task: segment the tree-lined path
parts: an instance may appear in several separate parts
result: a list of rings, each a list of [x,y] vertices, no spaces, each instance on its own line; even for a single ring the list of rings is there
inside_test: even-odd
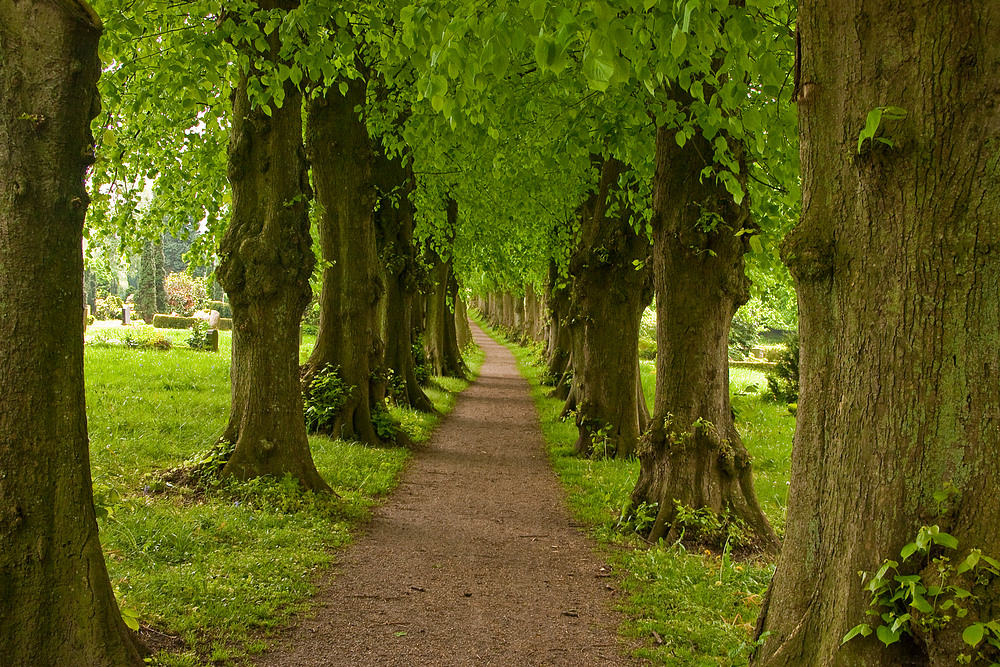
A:
[[[453,413],[443,422],[428,445],[417,454],[393,499],[377,510],[363,538],[343,553],[331,579],[322,585],[313,617],[302,619],[258,664],[265,665],[590,665],[635,664],[622,657],[615,630],[618,620],[611,610],[615,595],[586,537],[572,524],[559,482],[549,466],[527,382],[519,375],[511,353],[474,327],[474,339],[487,352],[481,375],[460,397]]]

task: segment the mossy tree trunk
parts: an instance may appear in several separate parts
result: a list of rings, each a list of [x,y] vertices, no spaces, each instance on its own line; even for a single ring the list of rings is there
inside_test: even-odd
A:
[[[625,166],[614,158],[602,162],[596,197],[582,221],[578,243],[571,258],[572,298],[577,308],[580,332],[579,355],[574,361],[577,394],[576,417],[578,437],[575,447],[578,454],[623,457],[634,456],[640,432],[640,408],[637,400],[638,336],[642,313],[652,300],[652,283],[648,265],[650,246],[648,238],[636,234],[632,227],[631,215],[619,188],[619,179],[625,170]],[[640,262],[643,268],[637,270],[635,262]]]
[[[959,549],[945,554],[957,566],[973,547],[1000,559],[1000,355],[1000,110],[995,72],[1000,62],[1000,6],[996,3],[883,3],[813,0],[800,4],[799,112],[804,201],[801,222],[784,243],[783,256],[797,283],[800,314],[800,388],[785,543],[759,627],[768,634],[755,665],[955,665],[959,653],[975,654],[960,635],[972,622],[998,619],[1000,592],[995,579],[987,586],[961,581],[974,595],[966,618],[956,618],[933,634],[919,631],[886,649],[874,635],[841,643],[848,630],[861,622],[882,622],[865,615],[870,599],[856,573],[877,569],[885,559],[896,559],[922,526],[935,524],[958,539]],[[879,134],[894,145],[867,141],[858,155],[858,136],[872,108],[890,105],[907,110],[903,122],[883,122]],[[934,565],[909,559],[902,572],[934,581]],[[957,490],[940,508],[933,494],[950,486]]]
[[[319,475],[312,460],[305,428],[298,364],[300,319],[311,295],[309,280],[315,260],[312,253],[307,206],[310,192],[302,140],[301,92],[286,81],[284,104],[269,115],[249,102],[247,84],[261,73],[254,70],[242,73],[234,93],[228,171],[233,191],[232,220],[220,245],[219,278],[230,298],[233,310],[232,395],[230,418],[222,438],[235,446],[221,474],[239,479],[292,474],[308,489],[324,490],[329,488]],[[295,1],[261,2],[261,9],[291,10]],[[274,57],[280,47],[277,30],[269,36],[267,57]]]
[[[374,216],[379,253],[384,273],[385,293],[381,331],[385,341],[385,366],[393,371],[397,377],[397,391],[393,397],[396,402],[427,412],[436,411],[416,377],[413,349],[414,339],[413,321],[416,298],[425,279],[424,270],[419,264],[413,240],[414,211],[410,196],[415,186],[411,166],[403,166],[403,156],[388,157],[383,149],[378,152],[375,159],[375,182],[378,194],[378,205]]]
[[[84,185],[85,170],[93,161],[94,146],[89,124],[101,108],[96,85],[101,69],[97,51],[102,25],[85,2],[0,2],[0,9],[0,263],[0,403],[0,639],[3,665],[90,665],[101,667],[144,665],[130,632],[122,621],[105,566],[93,504],[84,388],[82,231],[89,198]]]
[[[154,313],[157,313],[157,292],[155,282],[155,273],[154,246],[153,242],[147,242],[144,246],[140,257],[138,286],[135,295],[135,305],[145,322],[151,325]]]
[[[742,521],[760,548],[777,552],[778,540],[760,508],[753,485],[751,460],[733,422],[729,397],[728,334],[733,314],[749,297],[749,281],[744,272],[744,255],[749,249],[749,234],[756,228],[750,216],[747,197],[738,205],[720,182],[700,176],[713,147],[698,135],[679,148],[671,131],[660,128],[656,138],[656,167],[653,190],[653,266],[657,313],[656,388],[652,421],[639,446],[640,474],[632,494],[633,507],[643,502],[660,505],[649,536],[653,541],[665,536],[672,540],[680,533],[675,521],[677,503],[694,509],[707,508],[721,516]]]
[[[330,263],[324,270],[320,322],[315,346],[305,366],[302,385],[306,390],[315,374],[325,368],[335,368],[351,392],[333,425],[332,436],[377,445],[381,441],[373,423],[372,410],[381,400],[378,376],[382,368],[384,346],[379,335],[378,306],[383,293],[383,285],[376,243],[375,223],[373,218],[376,195],[373,173],[374,155],[366,124],[355,109],[366,102],[367,84],[363,77],[349,81],[346,96],[335,87],[308,105],[306,139],[319,211],[319,237],[324,259]]]
[[[427,298],[425,341],[429,359],[435,375],[466,379],[468,373],[457,342],[457,332],[454,309],[455,298],[458,292],[458,285],[450,256],[446,261],[434,248],[428,248],[427,255],[430,266],[430,291]],[[458,209],[455,200],[448,199],[446,209],[449,229],[454,230],[457,224]]]

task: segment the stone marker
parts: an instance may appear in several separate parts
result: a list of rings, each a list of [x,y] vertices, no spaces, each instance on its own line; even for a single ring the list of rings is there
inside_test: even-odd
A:
[[[214,352],[218,352],[219,348],[219,332],[216,327],[205,332],[205,345],[207,349]]]
[[[122,318],[122,325],[131,325],[131,312],[132,304],[124,304],[122,309],[123,313]]]
[[[209,315],[209,319],[208,320],[210,329],[219,330],[220,313],[216,310],[212,310]]]

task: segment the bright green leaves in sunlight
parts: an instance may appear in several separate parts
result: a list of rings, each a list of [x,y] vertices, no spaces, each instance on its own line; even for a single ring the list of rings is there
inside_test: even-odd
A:
[[[875,108],[868,112],[865,125],[858,137],[857,153],[861,154],[866,141],[877,142],[893,147],[894,143],[891,139],[879,135],[879,130],[885,128],[884,122],[902,121],[907,115],[907,110],[897,106],[885,106]]]

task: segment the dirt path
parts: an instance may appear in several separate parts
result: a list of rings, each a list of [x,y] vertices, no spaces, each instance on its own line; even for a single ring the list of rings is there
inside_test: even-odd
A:
[[[301,619],[257,664],[264,666],[391,665],[636,665],[622,656],[615,628],[619,619],[610,611],[615,594],[586,538],[572,524],[560,486],[547,461],[534,407],[511,353],[474,327],[474,337],[487,353],[480,379],[459,396],[455,409],[438,428],[428,445],[417,452],[395,495],[377,511],[359,541],[341,553],[333,577],[320,587],[313,617]]]

